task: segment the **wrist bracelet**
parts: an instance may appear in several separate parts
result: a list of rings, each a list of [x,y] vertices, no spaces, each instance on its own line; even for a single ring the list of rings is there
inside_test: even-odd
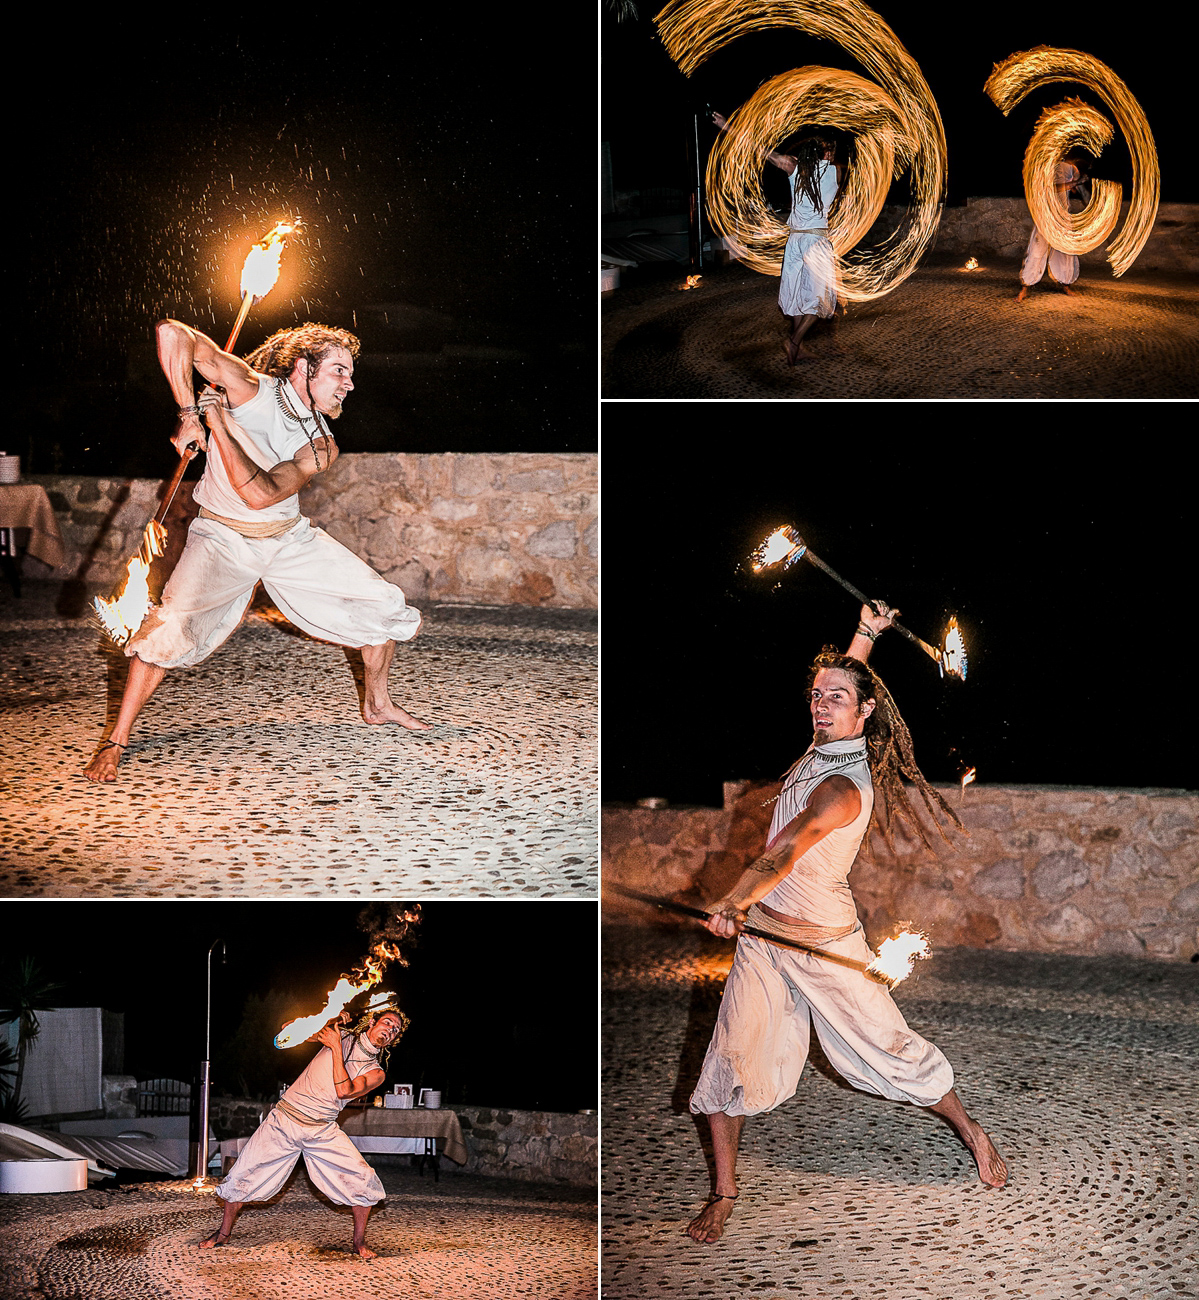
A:
[[[878,634],[874,632],[863,623],[859,623],[857,630],[859,634],[866,636],[872,643],[876,640]]]
[[[178,415],[181,418],[187,415],[195,415],[198,419],[200,412],[199,405],[183,406],[178,409]]]

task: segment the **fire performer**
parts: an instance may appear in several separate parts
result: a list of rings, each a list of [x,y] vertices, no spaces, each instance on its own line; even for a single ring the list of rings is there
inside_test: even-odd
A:
[[[320,1192],[339,1205],[350,1205],[354,1223],[352,1252],[368,1260],[376,1254],[365,1245],[365,1231],[371,1208],[387,1196],[380,1179],[335,1121],[347,1102],[364,1096],[385,1082],[385,1055],[409,1023],[403,1013],[389,1008],[368,1017],[350,1032],[329,1024],[307,1041],[321,1042],[322,1048],[278,1102],[245,1146],[226,1178],[215,1189],[224,1202],[221,1226],[198,1244],[202,1247],[225,1246],[245,1202],[267,1201],[281,1190],[302,1154],[310,1178]]]
[[[361,650],[366,675],[362,717],[371,724],[394,723],[415,731],[430,728],[391,700],[386,681],[397,641],[410,641],[420,631],[421,613],[407,605],[403,592],[299,513],[298,491],[335,461],[338,451],[327,420],[336,419],[349,392],[360,341],[347,331],[310,323],[276,333],[245,360],[219,349],[210,338],[175,320],[164,320],[157,327],[159,361],[181,409],[172,441],[183,456],[193,443],[209,451],[205,470],[193,493],[202,510],[190,526],[186,547],[163,593],[163,603],[148,616],[124,648],[132,663],[115,727],[84,770],[92,781],[115,781],[120,753],[127,747],[133,723],[170,668],[197,665],[221,645],[240,623],[259,579],[285,616],[312,636]],[[209,387],[196,405],[192,386],[193,369],[225,394]]]
[[[910,1030],[886,987],[838,964],[742,934],[722,998],[719,1016],[690,1105],[693,1113],[708,1115],[715,1161],[714,1192],[687,1230],[696,1242],[712,1243],[720,1238],[737,1196],[736,1157],[745,1117],[773,1110],[795,1094],[807,1055],[812,1020],[829,1061],[854,1088],[930,1109],[949,1121],[976,1159],[980,1181],[993,1188],[1005,1185],[1007,1168],[985,1131],[967,1114],[955,1092],[952,1066],[937,1048]],[[892,844],[891,819],[897,814],[928,844],[900,778],[911,780],[945,839],[935,808],[961,827],[958,817],[916,768],[909,731],[884,684],[866,663],[872,644],[898,612],[877,601],[878,613],[866,604],[846,656],[827,646],[811,667],[809,695],[814,744],[789,771],[776,804],[766,853],[750,865],[727,895],[710,906],[709,931],[732,938],[743,923],[844,957],[871,960],[847,877],[871,820]],[[881,818],[874,806],[874,785],[883,793]]]
[[[791,333],[785,347],[788,365],[796,366],[800,360],[815,360],[802,341],[815,320],[833,317],[837,306],[835,253],[828,236],[828,214],[845,175],[843,166],[834,162],[835,146],[817,134],[808,134],[797,140],[794,155],[771,150],[765,159],[788,175],[792,198],[788,237],[783,256],[779,297],[779,307],[790,323]],[[728,129],[725,117],[715,112],[712,119],[721,131]]]
[[[1034,224],[1020,273],[1021,286],[1016,301],[1024,301],[1031,286],[1039,282],[1048,271],[1049,276],[1067,295],[1075,296],[1075,290],[1069,288],[1078,278],[1080,268],[1079,257],[1051,248],[1047,236]],[[1057,201],[1065,211],[1081,211],[1083,198],[1080,188],[1087,179],[1079,165],[1082,161],[1081,156],[1072,154],[1056,164],[1054,190]],[[1072,199],[1078,206],[1070,207]]]

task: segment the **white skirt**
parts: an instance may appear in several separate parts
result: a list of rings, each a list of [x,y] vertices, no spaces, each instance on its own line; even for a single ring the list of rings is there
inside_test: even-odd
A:
[[[793,232],[788,238],[784,252],[778,304],[784,314],[790,316],[814,315],[823,318],[832,317],[836,308],[836,294],[835,253],[825,231]]]
[[[318,639],[356,648],[412,639],[420,629],[421,613],[408,605],[400,588],[386,581],[358,556],[304,518],[285,533],[275,538],[247,538],[215,520],[197,517],[190,526],[186,547],[164,591],[162,605],[150,613],[124,652],[165,668],[186,667],[199,663],[219,647],[239,625],[259,579],[280,610],[291,622]]]

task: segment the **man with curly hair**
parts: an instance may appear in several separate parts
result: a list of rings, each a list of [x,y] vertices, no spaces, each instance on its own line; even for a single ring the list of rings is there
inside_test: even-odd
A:
[[[372,1207],[387,1196],[380,1179],[336,1122],[339,1112],[352,1100],[365,1096],[384,1082],[385,1070],[380,1059],[403,1033],[409,1021],[403,1013],[389,1008],[375,1014],[361,1032],[347,1031],[338,1022],[327,1025],[308,1041],[321,1043],[322,1048],[262,1122],[215,1193],[224,1201],[221,1226],[199,1244],[203,1247],[224,1246],[245,1203],[267,1201],[282,1189],[301,1154],[310,1178],[320,1192],[335,1203],[350,1206],[354,1223],[352,1252],[369,1259],[376,1254],[365,1245],[366,1224]]]
[[[829,1062],[855,1088],[930,1109],[948,1120],[975,1158],[980,1180],[989,1187],[1003,1187],[1007,1168],[986,1132],[966,1112],[955,1092],[953,1069],[938,1048],[910,1030],[885,986],[820,957],[742,934],[725,988],[717,1024],[689,1107],[709,1119],[715,1167],[713,1193],[687,1230],[698,1243],[718,1241],[737,1195],[736,1158],[745,1117],[771,1111],[794,1095],[806,1060],[812,1023]],[[787,774],[775,808],[766,853],[748,866],[730,892],[709,907],[711,932],[732,938],[744,923],[836,956],[869,962],[874,957],[864,939],[847,876],[873,819],[890,844],[892,815],[896,813],[928,844],[900,778],[911,780],[936,823],[935,809],[962,823],[915,766],[910,735],[887,689],[866,663],[873,641],[897,613],[878,602],[878,612],[866,605],[846,656],[827,646],[814,664],[808,688],[814,743]],[[882,817],[875,815],[875,786],[883,795]]]
[[[209,337],[175,320],[163,320],[157,326],[158,358],[180,408],[172,441],[182,456],[208,450],[206,468],[192,495],[202,509],[189,528],[186,547],[164,590],[162,605],[152,611],[124,649],[132,661],[117,722],[84,771],[93,781],[113,781],[135,720],[170,668],[197,665],[219,647],[240,623],[259,580],[287,619],[314,637],[360,649],[366,674],[362,717],[370,724],[394,723],[416,731],[429,727],[391,700],[386,681],[397,641],[410,641],[420,630],[421,614],[407,604],[403,592],[299,513],[298,491],[335,461],[338,451],[328,421],[336,419],[349,392],[360,342],[346,331],[312,323],[278,332],[245,360],[221,350]],[[192,389],[194,370],[209,384],[197,404]]]

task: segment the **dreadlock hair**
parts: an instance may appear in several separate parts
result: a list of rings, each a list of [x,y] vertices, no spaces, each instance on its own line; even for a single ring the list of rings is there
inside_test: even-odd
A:
[[[818,672],[823,669],[838,669],[850,677],[859,705],[873,697],[876,705],[863,727],[873,785],[882,793],[882,818],[876,799],[868,830],[880,829],[889,849],[895,853],[891,821],[896,814],[928,849],[932,847],[901,780],[904,776],[914,785],[943,840],[951,844],[933,804],[965,834],[969,833],[958,816],[939,792],[930,785],[916,764],[910,732],[886,686],[869,665],[858,659],[839,653],[834,645],[826,645],[811,666],[807,683],[809,696]]]
[[[355,335],[338,328],[308,322],[303,325],[277,331],[244,359],[258,373],[284,379],[291,374],[298,360],[308,360],[310,373],[314,372],[335,348],[344,348],[356,360],[360,351],[360,343]]]
[[[796,160],[796,178],[795,191],[797,195],[802,192],[811,203],[816,212],[823,213],[824,207],[817,175],[818,166],[824,159],[825,152],[834,147],[830,141],[818,134],[801,136],[794,145],[793,155]]]
[[[400,1026],[399,1032],[392,1042],[379,1049],[378,1054],[379,1067],[386,1072],[389,1053],[410,1025],[410,1018],[394,1006],[387,1005],[364,1012],[354,1024],[349,1027],[349,1031],[357,1039],[363,1036],[380,1016],[390,1015],[398,1019]]]

